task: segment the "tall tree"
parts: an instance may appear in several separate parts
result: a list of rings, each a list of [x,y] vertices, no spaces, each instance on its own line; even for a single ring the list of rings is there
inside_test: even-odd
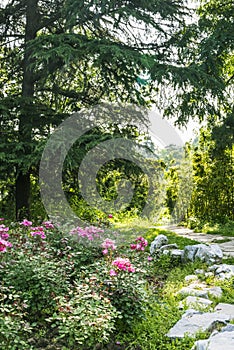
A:
[[[38,164],[44,140],[49,136],[51,126],[56,126],[71,112],[78,111],[81,107],[92,105],[107,99],[111,101],[121,100],[141,104],[149,103],[153,81],[146,86],[136,84],[137,78],[142,71],[150,70],[155,61],[161,66],[160,77],[164,75],[167,69],[173,44],[168,43],[179,27],[184,26],[184,17],[188,11],[180,0],[158,1],[125,1],[90,0],[86,1],[68,0],[11,0],[0,6],[1,34],[1,70],[4,76],[1,80],[2,96],[0,105],[1,111],[1,161],[5,170],[15,177],[16,197],[16,215],[18,219],[29,214],[30,200],[30,176]]]

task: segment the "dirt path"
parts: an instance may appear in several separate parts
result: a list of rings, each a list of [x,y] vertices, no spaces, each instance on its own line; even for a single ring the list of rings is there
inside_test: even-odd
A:
[[[158,227],[160,228],[171,231],[175,233],[180,236],[186,237],[197,241],[203,243],[218,243],[221,248],[225,256],[229,256],[234,257],[234,237],[229,237],[225,236],[208,234],[202,233],[197,233],[190,229],[183,227],[174,225],[171,225],[167,226],[162,226]],[[225,242],[222,241],[225,240]]]

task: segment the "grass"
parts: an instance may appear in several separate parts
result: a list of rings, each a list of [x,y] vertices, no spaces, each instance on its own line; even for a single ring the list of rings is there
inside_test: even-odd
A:
[[[184,237],[179,236],[173,232],[166,230],[162,229],[159,227],[155,228],[149,220],[145,220],[139,219],[129,219],[123,222],[114,223],[114,229],[118,230],[119,232],[127,238],[132,240],[136,237],[141,235],[149,241],[153,241],[155,237],[159,235],[159,234],[163,234],[167,236],[170,244],[176,243],[179,249],[183,249],[187,245],[191,245],[199,243],[198,241],[194,240]]]
[[[232,221],[230,221],[224,224],[218,223],[214,224],[208,223],[210,224],[204,224],[202,227],[201,231],[208,234],[212,234],[230,237],[234,237],[234,222]]]

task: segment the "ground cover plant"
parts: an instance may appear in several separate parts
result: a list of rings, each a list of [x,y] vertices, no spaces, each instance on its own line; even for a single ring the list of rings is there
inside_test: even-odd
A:
[[[35,226],[32,222],[25,219],[20,223],[12,223],[7,225],[5,221],[1,220],[0,243],[1,254],[0,273],[0,329],[1,333],[0,346],[5,349],[59,349],[63,350],[82,349],[158,349],[188,349],[194,340],[188,338],[178,341],[171,341],[165,335],[170,328],[181,316],[181,312],[178,308],[178,299],[173,293],[182,286],[184,276],[192,272],[197,266],[193,264],[182,265],[171,261],[170,256],[157,257],[149,254],[149,244],[160,233],[166,234],[171,244],[176,242],[180,248],[196,242],[153,227],[149,228],[149,223],[137,221],[125,224],[108,225],[104,228],[93,226],[75,228],[67,232],[60,232],[49,220]],[[224,300],[233,301],[233,293],[230,293],[231,285],[225,284]]]

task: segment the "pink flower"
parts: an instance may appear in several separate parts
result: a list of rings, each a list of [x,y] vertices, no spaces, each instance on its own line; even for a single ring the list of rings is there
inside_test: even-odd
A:
[[[43,227],[33,227],[32,230],[34,231],[31,231],[31,236],[39,236],[43,239],[47,238],[46,237],[44,230],[43,232]]]
[[[150,256],[149,255],[147,259],[149,260],[147,261],[152,261],[154,259]]]
[[[144,251],[145,247],[148,245],[148,241],[146,240],[142,237],[137,237],[135,241],[138,243],[136,244],[131,244],[130,247],[132,250],[143,251]]]
[[[104,249],[102,252],[104,255],[108,254],[108,249]]]
[[[128,268],[128,272],[135,272],[135,268],[131,266],[129,267]]]
[[[27,227],[28,226],[32,226],[32,222],[27,220],[28,219],[24,219],[20,224]]]
[[[5,233],[1,233],[0,231],[0,237],[5,240],[7,240],[9,238],[9,234]]]
[[[126,271],[126,270],[130,272],[135,272],[135,270],[133,266],[131,264],[128,258],[123,258],[119,257],[115,259],[112,263],[112,265],[116,266],[119,270],[121,270]]]
[[[97,227],[93,226],[89,226],[84,228],[78,227],[75,228],[70,231],[70,234],[77,234],[79,237],[86,238],[89,240],[93,240],[95,238],[100,238],[100,233],[101,233],[105,232],[101,229]]]
[[[42,223],[46,228],[47,229],[53,229],[54,227],[53,223],[49,221],[45,221]]]
[[[4,221],[5,219],[4,218],[0,218],[0,221]]]
[[[113,269],[112,268],[109,272],[110,276],[116,276],[117,274],[117,272]]]
[[[113,218],[113,216],[114,215],[110,214],[109,213],[108,218]]]
[[[102,244],[101,243],[102,248],[114,250],[116,249],[115,243],[116,242],[108,238],[107,239],[106,238]]]
[[[12,247],[12,244],[10,242],[3,240],[5,239],[0,238],[0,251],[5,252],[7,247]]]

